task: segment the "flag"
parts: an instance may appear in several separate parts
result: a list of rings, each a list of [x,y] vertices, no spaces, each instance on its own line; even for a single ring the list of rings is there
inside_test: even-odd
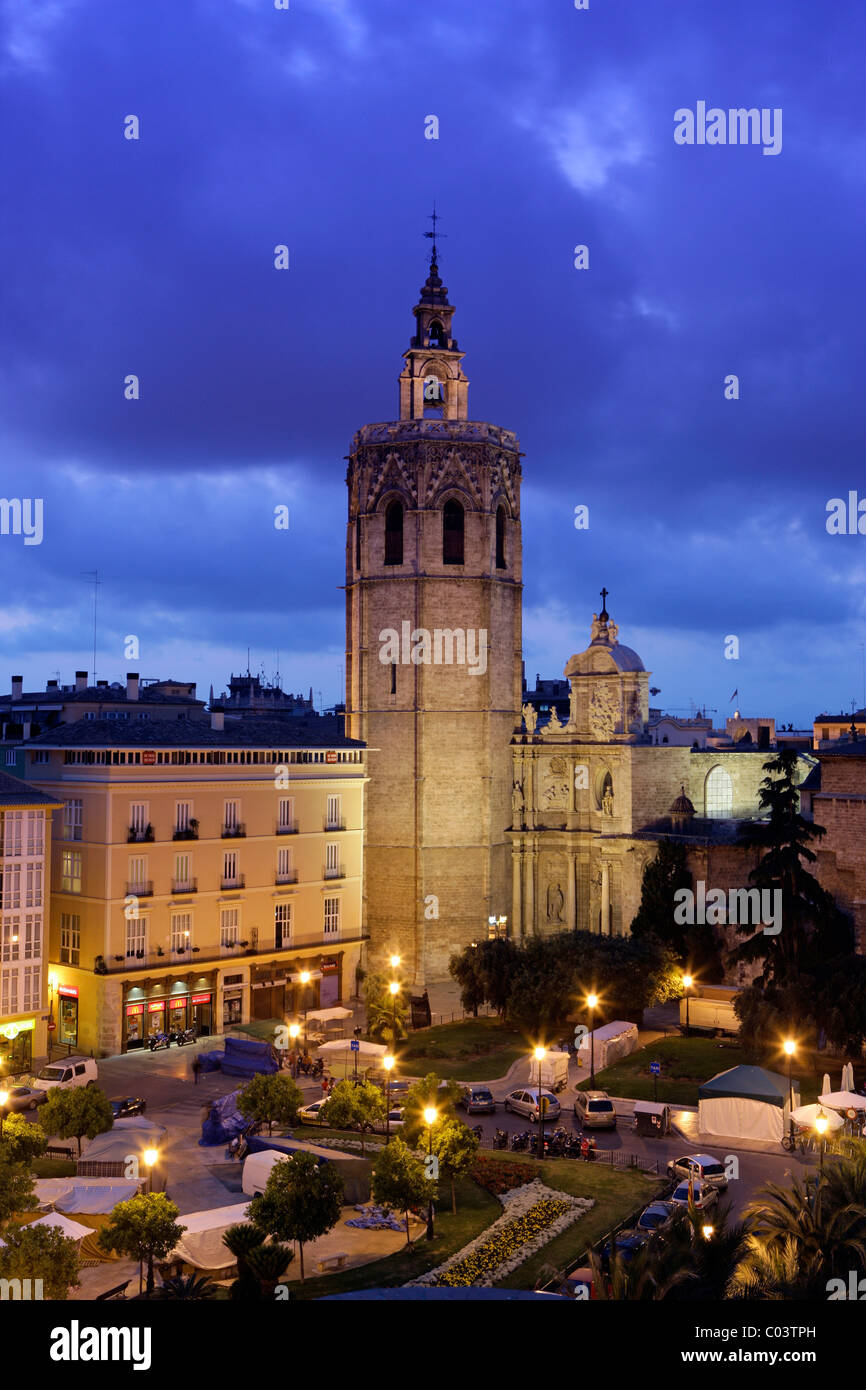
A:
[[[733,701],[738,695],[738,689],[735,689],[735,690],[730,698],[730,701]]]

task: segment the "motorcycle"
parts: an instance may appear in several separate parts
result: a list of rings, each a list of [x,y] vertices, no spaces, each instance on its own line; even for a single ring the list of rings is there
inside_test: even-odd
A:
[[[510,1146],[512,1151],[526,1151],[533,1136],[529,1130],[517,1133],[512,1136]]]
[[[176,1031],[170,1035],[172,1040],[176,1042],[178,1046],[182,1046],[188,1043],[193,1045],[197,1040],[197,1032],[194,1026],[185,1029]]]
[[[149,1039],[149,1050],[153,1052],[162,1048],[170,1048],[171,1044],[171,1036],[164,1032],[159,1032],[152,1035]]]
[[[321,1058],[317,1058],[314,1062],[310,1071],[309,1074],[314,1079],[322,1076],[324,1072],[324,1060]]]
[[[548,1144],[548,1151],[551,1157],[562,1157],[566,1156],[568,1141],[568,1133],[561,1127],[554,1130],[550,1136]]]
[[[477,1124],[471,1128],[471,1132],[477,1139],[480,1144],[483,1140],[483,1127],[479,1124]]]
[[[496,1127],[494,1135],[492,1147],[498,1150],[507,1150],[509,1137],[506,1131]]]

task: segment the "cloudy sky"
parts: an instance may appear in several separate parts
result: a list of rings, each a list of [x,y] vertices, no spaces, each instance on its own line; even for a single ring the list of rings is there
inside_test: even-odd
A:
[[[44,499],[43,543],[0,535],[0,689],[20,670],[28,688],[93,664],[93,586],[84,571],[100,571],[97,676],[121,680],[127,668],[224,687],[231,669],[281,669],[286,689],[315,688],[326,705],[341,696],[346,455],[355,428],[397,414],[397,380],[430,245],[421,238],[435,197],[445,234],[440,259],[470,382],[470,415],[517,431],[524,451],[524,652],[528,675],[555,675],[583,647],[603,583],[623,641],[639,650],[668,710],[739,708],[804,725],[817,713],[864,703],[866,536],[827,534],[827,501],[866,489],[864,458],[866,139],[862,114],[862,16],[849,0],[818,10],[805,0],[738,0],[702,7],[689,0],[593,0],[584,12],[566,0],[440,0],[433,6],[390,0],[210,0],[0,0],[0,454],[3,497]],[[675,110],[706,106],[782,109],[782,150],[674,143]],[[274,530],[273,508],[288,505],[290,530]],[[274,246],[289,246],[290,269],[274,269]],[[127,375],[139,376],[140,400],[123,399]],[[575,245],[589,246],[589,270],[574,269]],[[589,530],[573,527],[576,505],[589,506]],[[139,638],[139,660],[124,659],[126,636]],[[140,139],[123,138],[127,116],[139,118]],[[725,637],[739,638],[739,659],[725,659]],[[428,115],[439,118],[439,140],[424,138]],[[739,378],[739,400],[724,398],[729,375]]]

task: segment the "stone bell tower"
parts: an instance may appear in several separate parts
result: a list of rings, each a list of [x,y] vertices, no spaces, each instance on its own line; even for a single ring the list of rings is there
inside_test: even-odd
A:
[[[510,740],[520,717],[522,556],[520,514],[520,452],[516,435],[493,424],[468,420],[468,383],[452,327],[454,310],[439,274],[435,234],[428,275],[413,312],[415,325],[399,380],[399,420],[363,426],[355,435],[348,462],[346,727],[348,735],[365,740],[369,750],[365,848],[365,923],[370,935],[370,965],[375,969],[395,951],[416,987],[446,979],[449,954],[488,933],[488,916],[508,915],[511,894],[510,849],[505,833],[511,819]]]

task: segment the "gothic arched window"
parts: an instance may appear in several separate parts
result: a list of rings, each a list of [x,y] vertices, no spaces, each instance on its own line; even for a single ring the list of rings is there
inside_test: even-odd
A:
[[[443,564],[464,564],[464,507],[454,499],[448,499],[443,509]]]
[[[403,532],[404,510],[401,502],[395,500],[388,505],[385,515],[385,549],[384,564],[389,565],[401,565],[403,561]]]
[[[505,508],[500,505],[497,510],[496,517],[496,568],[506,568],[505,538],[506,528],[506,519]]]
[[[720,766],[716,766],[708,773],[705,784],[705,814],[707,818],[732,818],[732,780],[729,773]]]

